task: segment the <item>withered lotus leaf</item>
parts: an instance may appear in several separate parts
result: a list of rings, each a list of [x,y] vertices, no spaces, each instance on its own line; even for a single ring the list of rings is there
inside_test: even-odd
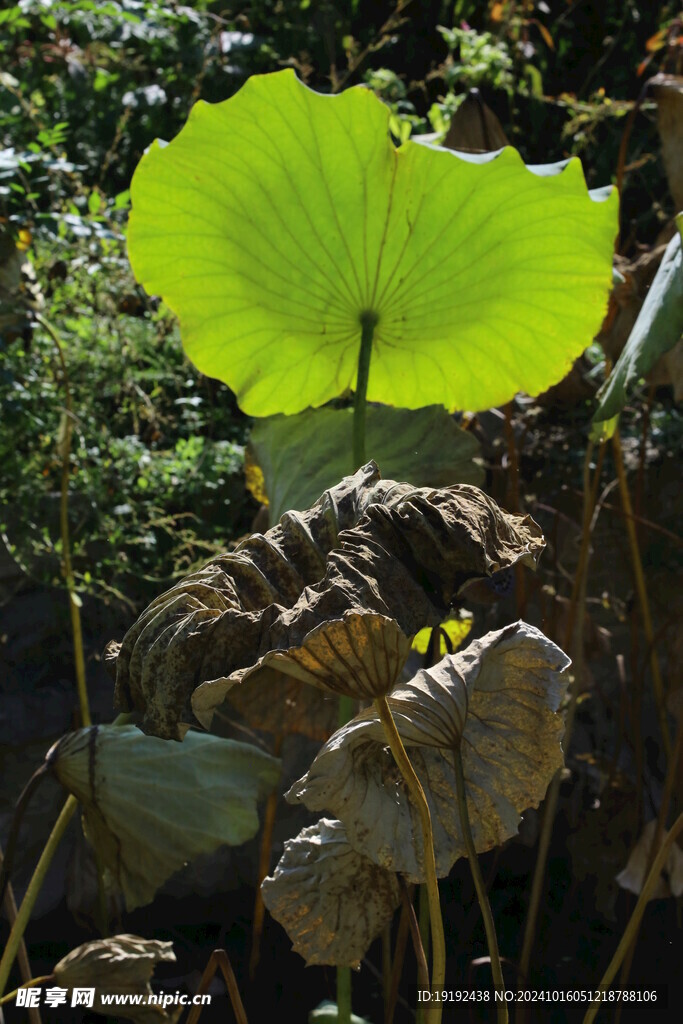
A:
[[[354,612],[322,623],[305,636],[301,646],[288,649],[271,651],[250,668],[238,671],[223,682],[216,680],[198,687],[192,698],[193,710],[200,721],[210,724],[212,709],[221,704],[230,687],[239,684],[247,690],[256,680],[265,687],[277,686],[278,677],[286,676],[329,692],[367,701],[388,693],[395,687],[411,649],[411,639],[405,635],[394,620],[378,614]]]
[[[397,687],[387,699],[397,726],[424,789],[431,813],[438,876],[446,876],[455,860],[466,853],[456,806],[453,748],[459,745],[463,762],[469,814],[476,848],[480,853],[502,843],[516,833],[522,811],[539,804],[555,771],[563,764],[561,742],[564,726],[558,709],[566,684],[561,675],[570,659],[538,630],[520,621],[473,642],[462,652],[446,656],[433,668],[420,671],[408,684]],[[351,845],[383,868],[405,873],[412,881],[424,882],[422,839],[417,812],[407,797],[405,786],[387,746],[378,716],[371,708],[337,731],[322,748],[305,776],[291,787],[286,799],[303,803],[312,811],[327,810],[344,822]]]
[[[381,479],[374,463],[369,464],[328,491],[305,513],[288,513],[266,535],[253,535],[233,552],[213,560],[153,602],[112,653],[116,674],[116,702],[121,709],[143,712],[143,730],[167,738],[180,738],[195,718],[190,701],[198,685],[205,683],[201,705],[202,723],[210,727],[212,715],[227,693],[226,679],[273,651],[302,647],[306,636],[323,623],[350,613],[373,613],[395,620],[406,637],[443,620],[454,598],[468,581],[488,576],[520,561],[534,567],[544,543],[541,532],[532,519],[506,513],[475,486],[459,485],[439,489],[417,488]],[[207,693],[213,680],[218,680],[217,698],[210,700]]]
[[[176,960],[171,942],[144,939],[132,934],[121,934],[84,943],[73,950],[57,963],[53,971],[56,985],[68,989],[84,987],[95,989],[94,1011],[109,1016],[112,1007],[101,1004],[101,993],[127,995],[145,999],[153,994],[149,982],[157,962]],[[179,1017],[183,1007],[168,1011],[158,1005],[133,1004],[129,1001],[116,1006],[116,1015],[132,1020],[138,1024],[173,1024]]]
[[[615,878],[620,887],[637,895],[641,893],[653,859],[652,847],[656,831],[657,821],[653,819],[645,827],[632,850],[627,863],[623,870]],[[664,869],[665,877],[660,875],[651,898],[656,899],[671,897],[680,897],[683,893],[683,852],[675,841],[669,852]],[[665,829],[660,838],[665,837]]]
[[[225,844],[238,845],[255,836],[259,823],[256,804],[272,790],[279,778],[279,761],[252,745],[190,731],[181,747],[144,734],[134,726],[94,726],[64,736],[49,757],[59,781],[82,803],[85,832],[123,892],[128,910],[150,903],[161,884],[188,862]]]
[[[263,900],[270,913],[284,927],[293,943],[293,947],[306,961],[307,965],[321,964],[357,967],[371,943],[391,919],[400,901],[400,891],[395,874],[384,870],[352,848],[347,839],[344,827],[340,821],[323,818],[314,825],[303,829],[295,839],[285,841],[285,850],[273,874],[262,882]]]

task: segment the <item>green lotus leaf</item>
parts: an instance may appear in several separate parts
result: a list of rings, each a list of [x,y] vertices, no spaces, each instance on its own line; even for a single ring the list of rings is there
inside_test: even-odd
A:
[[[293,839],[285,842],[285,850],[273,874],[262,882],[263,901],[273,917],[283,925],[293,943],[293,947],[306,961],[307,965],[322,964],[357,967],[371,943],[390,921],[400,901],[400,893],[396,875],[384,870],[350,846],[342,822],[323,818],[315,825],[305,828]]]
[[[196,103],[181,133],[169,145],[153,144],[138,166],[131,185],[132,211],[128,235],[130,260],[138,280],[178,313],[186,353],[200,370],[229,384],[245,412],[258,416],[299,412],[308,406],[319,406],[355,386],[362,319],[376,321],[367,395],[369,400],[412,409],[430,404],[477,410],[507,401],[520,389],[536,395],[558,380],[590,342],[602,320],[610,282],[618,203],[616,194],[587,192],[579,160],[527,169],[514,148],[475,157],[409,141],[396,150],[389,137],[389,109],[362,86],[331,97],[312,92],[287,70],[250,78],[236,95],[221,104]]]
[[[557,710],[567,684],[561,674],[570,662],[564,653],[535,628],[520,621],[472,642],[464,651],[444,657],[435,667],[419,671],[411,681],[396,688],[387,700],[430,807],[438,877],[447,876],[454,861],[466,853],[454,796],[456,789],[452,750],[460,746],[469,813],[475,846],[481,853],[516,835],[522,811],[540,803],[555,772],[564,763],[560,743],[565,726]],[[321,749],[306,775],[292,786],[286,797],[292,803],[303,803],[312,811],[328,810],[344,823],[350,845],[385,869],[406,873],[413,882],[425,881],[419,814],[407,797],[405,785],[388,748],[378,715],[370,708],[335,733]]]
[[[133,1021],[137,1024],[175,1024],[182,1011],[182,1007],[168,1011],[158,1005],[133,1004],[137,1000],[145,1000],[153,994],[149,981],[158,961],[176,961],[171,942],[144,939],[129,933],[87,942],[74,949],[57,963],[53,970],[55,985],[69,989],[86,987],[95,989],[94,1012],[110,1016],[112,1006],[101,1003],[101,994],[128,996],[127,1004],[116,1004],[116,1015]]]
[[[255,461],[261,469],[272,522],[276,522],[289,509],[301,510],[309,507],[323,491],[332,486],[348,472],[352,447],[352,409],[309,410],[296,416],[267,417],[256,422],[250,434],[249,448]],[[472,460],[480,453],[480,445],[472,434],[460,428],[442,406],[432,406],[413,411],[382,406],[371,406],[367,409],[366,449],[386,477],[408,481],[417,486],[445,486],[456,483],[483,484],[484,470]]]
[[[50,760],[58,779],[82,804],[86,834],[124,893],[128,911],[151,902],[159,886],[186,863],[225,844],[238,845],[253,837],[258,829],[257,803],[273,789],[279,778],[280,762],[252,745],[190,731],[181,745],[145,735],[135,726],[94,726],[66,735],[53,749]]]
[[[678,229],[669,243],[642,307],[624,348],[612,372],[598,394],[600,402],[594,417],[595,424],[601,424],[618,416],[626,403],[628,390],[656,364],[657,360],[677,344],[683,334],[683,255],[681,237],[683,229],[683,213],[677,217]]]

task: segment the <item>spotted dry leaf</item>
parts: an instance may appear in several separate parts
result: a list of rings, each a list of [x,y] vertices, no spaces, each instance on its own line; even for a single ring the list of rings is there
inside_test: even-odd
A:
[[[353,612],[323,623],[305,636],[301,645],[284,651],[271,651],[250,668],[238,671],[229,678],[200,685],[192,696],[192,708],[200,722],[210,727],[214,709],[222,704],[227,693],[235,686],[247,693],[256,684],[272,695],[282,678],[286,677],[328,692],[365,700],[389,693],[394,687],[411,650],[411,639],[404,634],[395,621],[384,616],[369,613],[361,614]]]
[[[387,701],[426,795],[432,818],[437,875],[446,876],[455,860],[465,853],[455,799],[455,778],[452,751],[460,743],[474,844],[481,853],[516,835],[522,811],[539,804],[555,771],[563,764],[561,745],[563,722],[557,711],[566,685],[560,674],[570,660],[536,628],[520,622],[472,642],[465,651],[444,657],[435,667],[418,672],[411,682],[394,690]],[[322,748],[305,776],[292,786],[286,799],[303,803],[312,811],[328,810],[345,823],[350,844],[383,868],[404,873],[417,883],[425,880],[420,822],[389,749],[378,717],[372,708],[335,733]]]
[[[95,988],[94,1011],[109,1016],[112,1007],[103,1005],[100,994],[124,995],[146,999],[152,994],[150,979],[157,963],[176,960],[171,942],[148,940],[129,934],[122,934],[85,943],[73,950],[57,963],[53,972],[56,986],[68,989],[81,988]],[[116,1006],[116,1015],[133,1021],[137,1024],[173,1024],[180,1016],[182,1008],[169,1011],[157,1005],[132,1005],[128,1002]]]
[[[213,561],[155,601],[128,633],[116,655],[116,699],[121,709],[142,711],[144,731],[180,739],[187,724],[194,721],[191,696],[200,684],[218,680],[216,702],[208,701],[205,686],[202,705],[203,723],[207,725],[228,690],[224,681],[272,651],[301,647],[308,634],[325,622],[353,613],[374,613],[394,620],[407,636],[442,621],[456,595],[471,580],[488,576],[520,561],[534,566],[543,546],[541,531],[531,518],[506,514],[478,488],[464,484],[436,490],[381,480],[373,462],[325,493],[307,513],[287,513],[276,527],[243,543],[235,552]]]
[[[394,873],[383,870],[350,846],[342,822],[324,818],[314,825],[303,829],[295,839],[285,841],[285,850],[272,876],[265,879],[261,886],[264,902],[272,915],[286,930],[296,951],[311,965],[321,964],[357,967],[372,942],[391,919],[400,901],[398,881]]]

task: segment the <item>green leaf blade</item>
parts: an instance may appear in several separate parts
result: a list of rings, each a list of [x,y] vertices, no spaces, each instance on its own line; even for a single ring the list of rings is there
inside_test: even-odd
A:
[[[133,178],[129,247],[134,271],[147,290],[160,295],[179,316],[186,352],[201,371],[229,383],[246,413],[262,416],[320,406],[355,385],[361,314],[371,308],[378,316],[368,390],[369,400],[411,408],[437,403],[449,408],[481,409],[507,400],[519,389],[535,394],[556,381],[591,340],[602,318],[610,281],[617,198],[589,195],[578,161],[529,170],[511,148],[481,160],[411,142],[396,150],[388,137],[388,110],[367,89],[353,88],[337,96],[321,96],[302,86],[290,70],[251,78],[237,95],[219,105],[196,104],[184,129],[168,146],[153,145]]]

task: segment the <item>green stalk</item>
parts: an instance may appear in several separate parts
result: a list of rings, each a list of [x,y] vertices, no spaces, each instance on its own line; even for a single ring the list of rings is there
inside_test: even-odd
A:
[[[670,850],[678,835],[683,829],[683,815],[681,813],[665,837],[647,877],[631,917],[615,953],[597,988],[602,992],[607,992],[638,932],[642,918],[660,875],[666,863]],[[583,1020],[583,1024],[592,1024],[603,1002],[599,1000],[592,1003]]]
[[[456,784],[456,793],[459,816],[471,871],[484,923],[494,984],[497,993],[504,994],[505,988],[494,921],[472,834],[467,804],[464,774],[460,747],[455,747],[453,753]],[[505,1001],[497,1002],[497,1024],[507,1024],[508,1020],[507,1005]]]
[[[358,362],[356,386],[354,400],[353,429],[353,467],[354,471],[364,464],[366,460],[365,440],[366,424],[366,400],[374,332],[378,319],[377,315],[372,311],[367,311],[361,314],[361,339]]]
[[[352,995],[351,972],[350,967],[337,967],[337,1020],[338,1024],[350,1024],[352,1011]]]
[[[373,701],[384,730],[388,744],[407,787],[420,818],[422,832],[426,885],[428,893],[433,953],[431,987],[432,991],[439,991],[444,989],[446,959],[444,934],[435,861],[433,833],[429,808],[424,791],[407,754],[390,709],[386,697],[378,697]],[[428,1008],[430,1024],[441,1024],[442,1012],[442,1004],[438,1003]]]
[[[366,400],[374,330],[378,318],[374,312],[368,311],[360,314],[361,338],[358,360],[356,388],[354,398],[353,425],[353,472],[365,463]],[[338,1024],[350,1024],[352,1008],[350,968],[337,967],[337,1016]],[[342,727],[350,721],[355,712],[355,702],[350,696],[341,695],[339,702],[339,726]]]
[[[5,990],[12,966],[36,901],[54,854],[78,805],[76,798],[70,795],[66,801],[57,821],[54,826],[41,855],[11,930],[0,964],[0,997]]]

